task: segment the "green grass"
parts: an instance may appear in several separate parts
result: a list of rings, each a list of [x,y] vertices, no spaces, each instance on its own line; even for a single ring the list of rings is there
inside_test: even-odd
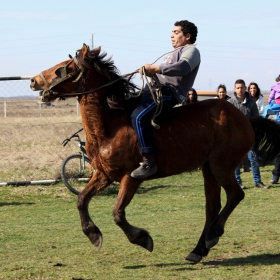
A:
[[[244,184],[248,186],[245,198],[230,217],[226,225],[224,235],[201,263],[194,265],[185,261],[185,257],[196,245],[204,224],[205,203],[202,177],[200,172],[189,173],[163,179],[145,182],[126,210],[128,220],[131,224],[148,229],[154,241],[154,251],[151,253],[138,246],[129,243],[125,235],[114,223],[111,213],[116,199],[117,187],[113,186],[90,202],[90,212],[93,219],[103,233],[103,246],[99,252],[95,249],[81,230],[79,215],[76,209],[76,198],[61,184],[48,186],[0,187],[0,209],[1,213],[0,228],[0,279],[170,279],[280,279],[280,242],[279,211],[280,189],[278,184],[267,190],[253,188],[252,173],[242,174]],[[261,169],[263,182],[268,184],[273,166]],[[223,205],[225,201],[225,194],[222,193]]]

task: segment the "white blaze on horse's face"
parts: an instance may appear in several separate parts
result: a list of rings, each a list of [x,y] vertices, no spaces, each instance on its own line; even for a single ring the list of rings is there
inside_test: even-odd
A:
[[[181,26],[174,26],[171,36],[172,46],[175,48],[182,46],[183,46],[190,43],[190,37],[191,37],[190,33],[187,33],[185,36],[184,34]]]

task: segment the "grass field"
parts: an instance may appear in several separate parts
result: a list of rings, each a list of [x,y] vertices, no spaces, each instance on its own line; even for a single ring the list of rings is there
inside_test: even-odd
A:
[[[105,279],[207,279],[280,279],[280,246],[279,209],[280,185],[274,185],[268,190],[253,188],[252,173],[242,173],[243,182],[249,187],[245,191],[245,198],[230,217],[226,225],[224,235],[201,263],[194,265],[185,261],[185,257],[195,246],[203,228],[205,203],[201,171],[188,173],[163,179],[145,182],[127,209],[127,219],[131,224],[145,228],[149,231],[154,240],[154,251],[150,253],[142,248],[129,243],[122,231],[114,224],[111,212],[116,199],[117,187],[113,186],[92,200],[89,209],[92,217],[102,232],[104,241],[101,250],[97,251],[82,232],[78,213],[76,209],[76,198],[61,184],[49,186],[9,187],[0,187],[0,208],[1,212],[0,229],[0,279],[70,279],[74,280]],[[269,182],[273,165],[261,169],[262,178],[265,183]],[[225,195],[222,191],[223,206],[225,201]]]

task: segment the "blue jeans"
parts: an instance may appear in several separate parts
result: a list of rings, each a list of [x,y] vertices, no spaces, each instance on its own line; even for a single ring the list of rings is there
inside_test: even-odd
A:
[[[248,153],[248,158],[250,162],[252,170],[253,179],[255,184],[259,182],[261,182],[261,178],[259,166],[258,158],[256,154],[256,153],[251,150]],[[242,183],[241,177],[240,174],[240,166],[238,166],[238,167],[235,171],[235,177],[238,183]]]
[[[151,94],[146,85],[145,91],[139,104],[131,114],[131,119],[133,127],[137,135],[139,141],[141,154],[156,153],[156,149],[155,140],[153,134],[154,129],[151,124],[151,119],[153,116],[157,106],[153,99]],[[162,86],[163,104],[163,112],[169,110],[175,106],[178,102],[174,96],[171,89],[165,86]]]

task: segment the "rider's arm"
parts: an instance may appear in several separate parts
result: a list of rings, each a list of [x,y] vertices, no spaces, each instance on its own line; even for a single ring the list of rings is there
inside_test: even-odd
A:
[[[184,76],[188,74],[195,68],[200,64],[200,54],[198,50],[194,47],[187,47],[182,53],[180,57],[179,61],[172,63],[164,63],[160,65],[160,73],[164,75],[171,76]]]
[[[179,60],[181,61],[171,64],[164,64],[160,65],[160,74],[162,74],[168,76],[182,76],[186,75],[191,72],[192,69],[191,68],[189,64],[186,60]]]

